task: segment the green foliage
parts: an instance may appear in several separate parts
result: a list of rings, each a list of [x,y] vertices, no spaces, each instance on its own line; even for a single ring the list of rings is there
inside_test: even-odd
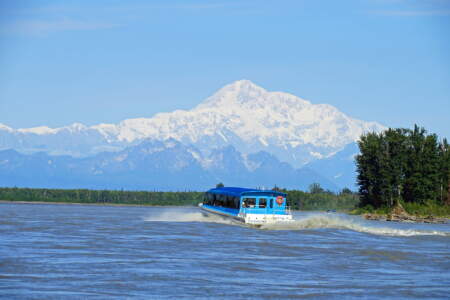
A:
[[[216,188],[223,188],[224,186],[225,185],[221,182],[217,184],[216,183]]]
[[[203,200],[203,192],[159,192],[137,191],[94,190],[80,189],[67,190],[59,189],[42,189],[20,188],[0,188],[0,200],[35,202],[50,202],[98,204],[118,204],[141,205],[167,206],[196,205]],[[313,194],[307,192],[296,190],[286,190],[276,187],[277,190],[287,193],[287,198],[288,204],[292,209],[313,210],[327,210],[331,209],[340,210],[348,210],[354,208],[359,201],[358,195],[353,193],[349,190],[345,193],[341,193],[338,195],[325,191]]]
[[[288,204],[292,209],[297,210],[350,210],[354,208],[359,202],[359,196],[356,194],[351,192],[343,194],[341,193],[337,195],[327,191],[322,190],[321,192],[310,193],[298,190],[286,190],[280,189],[278,190],[287,193],[287,198]]]
[[[438,192],[439,204],[445,204],[450,207],[450,146],[445,138],[443,141],[440,145],[439,150],[439,160],[444,163],[440,164],[439,171],[440,185],[439,183],[440,188]]]
[[[390,207],[384,206],[378,208],[374,208],[374,207],[370,205],[367,205],[363,207],[359,207],[355,209],[350,212],[352,214],[358,215],[366,213],[370,213],[382,215],[386,215],[390,213],[391,209]]]
[[[450,206],[446,205],[441,205],[435,201],[430,201],[424,204],[423,204],[412,202],[403,202],[402,205],[406,212],[412,215],[425,216],[430,216],[428,215],[446,217],[450,216]]]
[[[325,191],[320,185],[319,183],[311,183],[313,184],[309,185],[309,192],[312,194],[317,194],[324,193]]]
[[[365,207],[369,205],[377,209],[384,207],[391,208],[399,201],[403,201],[407,203],[417,203],[423,205],[431,201],[435,201],[440,204],[449,203],[450,193],[449,189],[450,161],[449,146],[445,138],[442,143],[438,143],[438,137],[434,134],[427,135],[426,130],[417,126],[412,130],[406,129],[390,129],[381,133],[370,133],[363,135],[358,143],[361,152],[356,158],[358,177],[359,192],[361,196],[360,207]]]
[[[137,191],[96,190],[78,189],[67,190],[59,189],[41,189],[19,188],[0,188],[0,200],[19,201],[28,201],[32,202],[36,201],[49,202],[80,203],[118,204],[166,206],[164,205],[196,205],[203,200],[203,192],[159,192]]]
[[[340,195],[350,195],[354,193],[348,188],[343,188],[340,193]]]

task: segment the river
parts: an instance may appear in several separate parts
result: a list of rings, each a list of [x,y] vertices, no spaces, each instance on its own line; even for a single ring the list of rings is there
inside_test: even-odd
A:
[[[0,203],[0,297],[9,299],[112,298],[179,299],[277,299],[284,298],[345,299],[349,298],[384,299],[448,299],[450,291],[450,224],[419,224],[366,221],[356,216],[321,213],[296,213],[294,223],[286,227],[249,228],[220,218],[205,218],[195,207],[147,207]]]

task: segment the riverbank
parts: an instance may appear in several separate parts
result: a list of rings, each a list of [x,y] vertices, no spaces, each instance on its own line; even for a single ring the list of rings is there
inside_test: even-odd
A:
[[[41,201],[24,201],[4,200],[0,200],[0,203],[26,204],[44,204],[67,205],[78,205],[101,206],[113,206],[136,207],[158,207],[158,208],[178,206],[183,207],[190,207],[195,205],[155,205],[146,203],[140,204],[136,204],[114,203],[89,203],[73,202]]]
[[[399,203],[398,205],[391,209],[385,208],[374,210],[359,208],[352,211],[351,214],[361,215],[364,219],[394,222],[432,223],[437,224],[447,223],[450,219],[450,215],[447,211],[448,207],[437,208],[426,205],[419,206],[417,204],[413,206],[407,204],[403,205]]]
[[[447,223],[449,219],[450,218],[440,218],[429,215],[430,216],[423,216],[399,215],[393,214],[383,215],[372,213],[366,213],[361,215],[364,219],[371,220],[387,221],[398,222],[422,223],[443,224]]]

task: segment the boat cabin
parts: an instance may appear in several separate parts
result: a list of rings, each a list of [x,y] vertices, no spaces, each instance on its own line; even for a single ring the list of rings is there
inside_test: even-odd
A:
[[[210,206],[228,213],[235,215],[242,213],[247,214],[286,214],[286,194],[281,192],[269,190],[263,190],[243,188],[233,187],[222,187],[208,190],[205,194],[203,205]]]

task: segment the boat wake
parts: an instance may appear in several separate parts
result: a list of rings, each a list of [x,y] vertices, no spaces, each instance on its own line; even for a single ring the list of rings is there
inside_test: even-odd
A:
[[[376,235],[395,236],[412,236],[427,235],[450,236],[450,232],[431,230],[401,229],[390,227],[385,227],[371,226],[363,221],[344,216],[323,214],[315,214],[305,217],[298,217],[293,221],[288,223],[268,224],[261,226],[261,229],[272,230],[296,230],[319,229],[325,228],[349,230]]]
[[[157,215],[152,215],[144,217],[144,221],[157,222],[194,222],[215,223],[231,225],[243,225],[242,223],[229,218],[223,217],[216,215],[206,215],[199,211],[197,212],[191,212],[193,211],[188,212],[181,210],[170,209],[161,213]]]
[[[393,227],[371,226],[368,222],[344,215],[333,215],[322,213],[317,213],[304,216],[297,215],[293,221],[273,224],[266,224],[259,227],[259,229],[266,230],[301,230],[324,229],[337,229],[348,230],[376,235],[393,236],[423,236],[427,235],[440,236],[450,236],[450,232],[434,230],[402,229]],[[200,212],[170,209],[169,211],[164,211],[157,215],[151,215],[144,218],[144,221],[155,222],[193,222],[216,223],[230,225],[247,226],[240,222],[224,217],[212,215],[205,215]]]

